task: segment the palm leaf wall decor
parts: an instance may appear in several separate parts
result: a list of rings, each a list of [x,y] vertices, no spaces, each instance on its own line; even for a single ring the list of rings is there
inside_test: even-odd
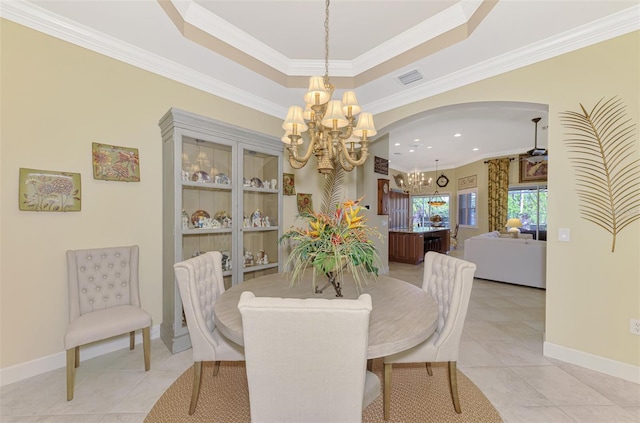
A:
[[[624,103],[617,96],[607,100],[603,98],[589,111],[580,103],[581,112],[568,111],[560,113],[560,119],[567,130],[565,142],[569,153],[569,159],[574,167],[578,197],[580,201],[580,214],[582,218],[599,226],[612,235],[611,253],[615,252],[617,234],[632,223],[640,219],[640,159],[634,159],[635,147],[635,125],[627,115]]]
[[[341,202],[341,189],[343,185],[345,173],[341,166],[336,166],[331,173],[327,174],[325,180],[323,192],[323,199],[321,209],[322,213],[328,214],[332,211],[335,211],[336,207]]]

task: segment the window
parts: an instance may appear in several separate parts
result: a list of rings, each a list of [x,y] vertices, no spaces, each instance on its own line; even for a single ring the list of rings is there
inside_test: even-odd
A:
[[[477,190],[473,189],[474,190],[463,190],[458,193],[458,223],[460,226],[477,227]]]
[[[412,222],[414,228],[429,226],[431,223],[431,218],[436,215],[440,216],[442,222],[440,226],[448,227],[450,218],[449,215],[449,201],[450,199],[448,194],[439,194],[445,202],[445,204],[441,206],[432,206],[427,203],[431,197],[430,195],[424,196],[411,196],[412,206]]]
[[[509,190],[508,207],[508,214],[507,218],[520,218],[523,225],[520,231],[525,232],[533,233],[536,239],[546,239],[547,221],[547,198],[548,192],[546,186],[524,187],[513,188]]]

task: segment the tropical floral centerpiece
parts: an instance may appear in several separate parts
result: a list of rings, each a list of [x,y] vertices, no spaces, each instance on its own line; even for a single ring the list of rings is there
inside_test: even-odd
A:
[[[330,284],[335,288],[338,297],[342,297],[341,288],[344,270],[351,272],[359,290],[369,277],[378,275],[380,259],[378,252],[370,238],[374,236],[382,237],[377,230],[366,225],[366,220],[361,214],[360,198],[356,201],[346,201],[336,206],[335,211],[328,213],[305,212],[300,214],[300,218],[307,220],[309,224],[307,228],[297,228],[293,227],[280,238],[279,244],[289,243],[292,248],[285,267],[292,269],[290,275],[292,284],[300,281],[307,268],[313,267],[313,287],[316,292],[320,292]],[[328,283],[321,289],[317,289],[316,280],[317,275],[328,277]]]

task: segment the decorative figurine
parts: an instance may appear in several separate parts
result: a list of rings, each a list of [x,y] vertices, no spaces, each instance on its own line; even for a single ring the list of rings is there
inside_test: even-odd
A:
[[[189,216],[183,208],[182,213],[182,218],[181,216],[182,224],[182,229],[185,230],[189,229],[189,220],[190,220]]]

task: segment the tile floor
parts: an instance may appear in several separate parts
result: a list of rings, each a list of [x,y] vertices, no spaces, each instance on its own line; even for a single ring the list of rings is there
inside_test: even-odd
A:
[[[536,289],[480,280],[475,280],[464,331],[458,368],[483,391],[507,423],[531,422],[550,423],[578,422],[583,423],[619,423],[640,421],[640,385],[541,356],[544,325],[545,291]],[[75,399],[70,402],[66,402],[65,373],[63,368],[2,387],[0,394],[0,423],[60,422],[69,423],[137,423],[142,421],[155,402],[173,381],[192,364],[190,350],[172,356],[158,338],[152,341],[152,370],[143,372],[142,347],[132,352],[126,349],[82,362],[77,372]],[[421,286],[422,267],[391,263],[389,275]]]

